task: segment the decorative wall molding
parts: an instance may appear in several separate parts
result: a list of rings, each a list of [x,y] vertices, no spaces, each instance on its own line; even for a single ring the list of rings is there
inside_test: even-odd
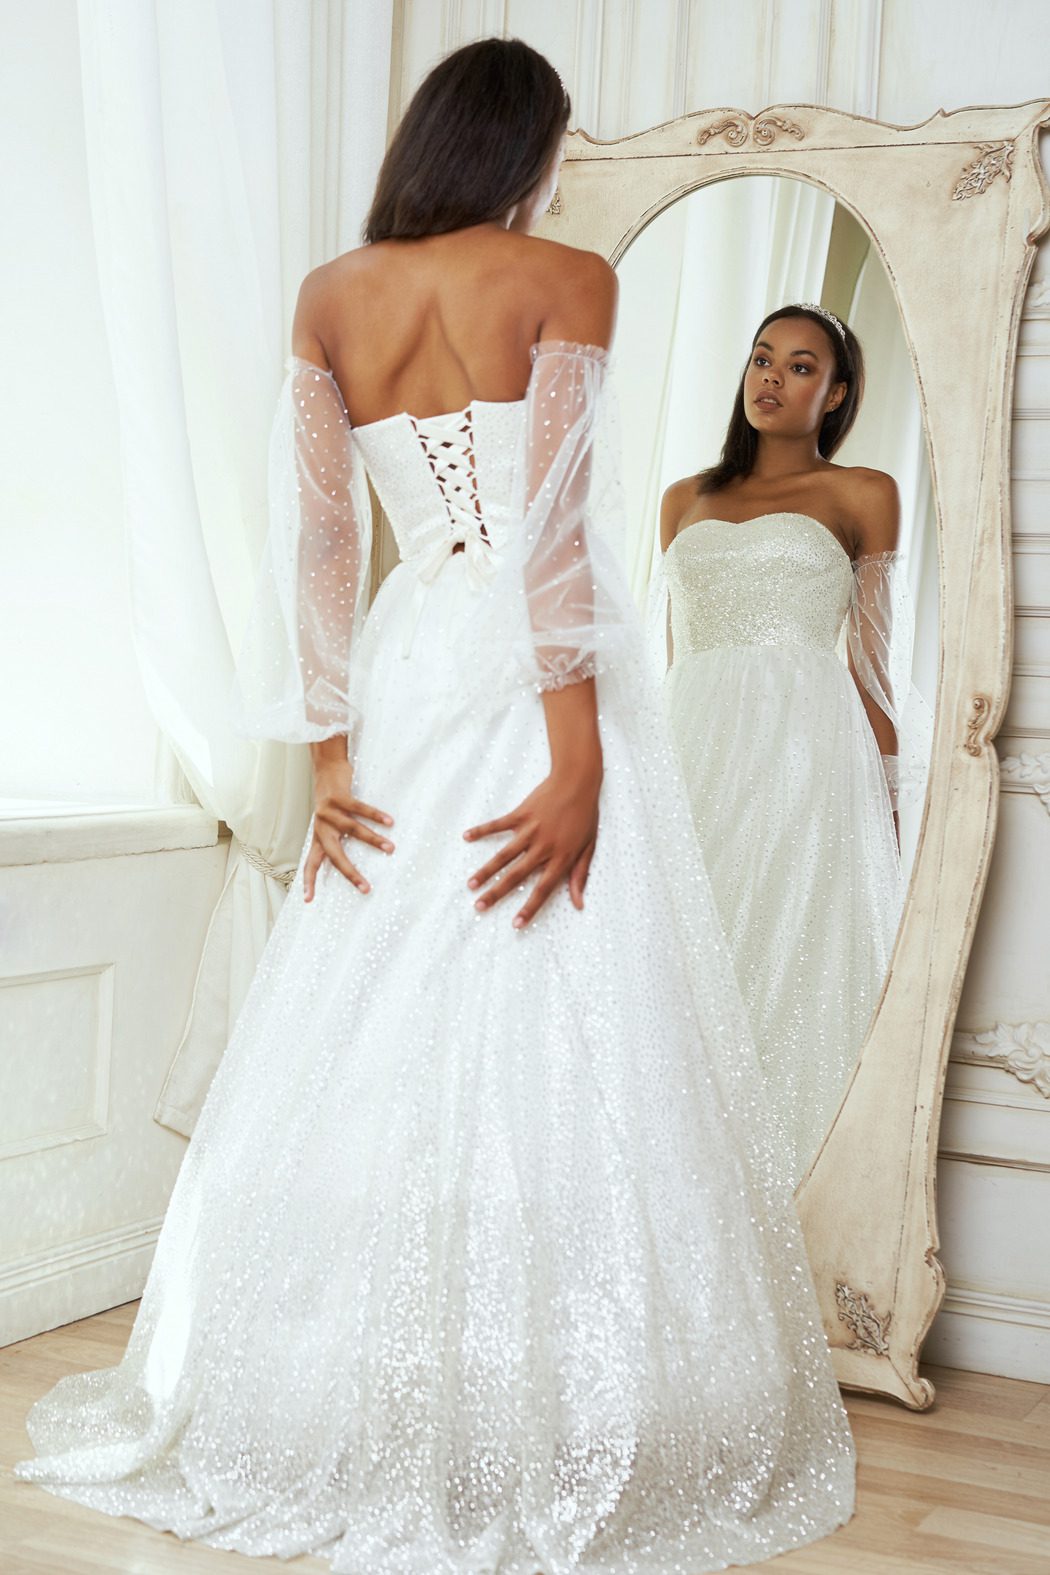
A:
[[[1025,316],[1032,317],[1039,315],[1050,315],[1050,276],[1033,279],[1030,284],[1025,301]]]
[[[997,1023],[990,1029],[975,1033],[957,1031],[953,1038],[953,1060],[999,1067],[1031,1086],[1050,1101],[1050,1022],[1035,1021],[1012,1024]]]
[[[0,1137],[0,1161],[40,1153],[45,1150],[107,1137],[109,1129],[115,963],[107,962],[30,972],[0,978],[0,993],[9,1036],[8,1052],[14,1060],[30,1052],[41,1077],[50,1072],[48,1097],[42,1102],[31,1083],[23,1095],[12,1090]]]
[[[1038,754],[1022,753],[1018,755],[1006,755],[1000,759],[1000,782],[1002,790],[1008,792],[1028,792],[1037,795],[1044,808],[1050,813],[1050,751]]]

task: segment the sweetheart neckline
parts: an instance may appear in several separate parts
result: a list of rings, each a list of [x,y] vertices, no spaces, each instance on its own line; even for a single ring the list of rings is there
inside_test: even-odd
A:
[[[847,550],[831,529],[813,516],[799,511],[769,511],[742,521],[732,521],[714,517],[693,521],[678,531],[669,546],[667,551],[691,529],[697,526],[719,523],[734,526],[743,526],[773,518],[795,518],[807,520],[827,535],[843,555],[852,568],[853,561]]]

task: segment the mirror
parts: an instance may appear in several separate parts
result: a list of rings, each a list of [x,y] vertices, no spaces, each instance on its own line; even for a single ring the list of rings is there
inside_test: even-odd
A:
[[[893,289],[868,232],[830,193],[793,177],[753,175],[701,187],[661,211],[619,258],[620,296],[614,374],[620,417],[627,528],[625,567],[640,605],[666,568],[676,649],[664,692],[707,868],[797,1182],[810,1166],[839,1107],[886,978],[921,824],[938,658],[938,576],[936,520],[920,399]],[[762,345],[786,331],[785,356],[806,341],[797,362],[750,350],[760,322],[787,303],[820,303],[850,327],[862,350],[863,389],[848,431],[829,461],[834,472],[760,485],[758,499],[676,489],[674,545],[660,555],[661,500],[672,486],[718,464],[744,367],[767,368],[771,388],[790,398],[835,374],[834,328],[803,317],[771,323]],[[895,736],[877,736],[865,712],[863,683],[849,678],[847,630],[861,647],[890,633],[902,677],[917,690]],[[851,573],[850,529],[865,510],[864,476],[849,485],[853,466],[894,478],[901,504],[893,567],[861,559]],[[761,414],[743,400],[758,441],[757,463],[785,464],[777,404]],[[900,853],[881,751],[903,746],[913,763],[898,814]],[[892,578],[896,618],[886,618]]]
[[[918,1369],[921,1345],[945,1293],[934,1211],[937,1134],[952,1027],[989,863],[998,799],[998,759],[991,744],[1005,711],[1010,672],[1009,473],[1010,404],[1020,309],[1039,238],[1050,224],[1050,194],[1038,158],[1038,130],[1050,122],[1050,99],[938,112],[918,126],[902,127],[811,105],[703,110],[610,144],[573,133],[543,234],[601,252],[622,271],[625,299],[616,356],[630,356],[632,296],[651,289],[649,311],[663,322],[633,398],[637,418],[651,435],[628,457],[636,520],[627,569],[635,588],[645,579],[661,479],[679,466],[683,478],[708,463],[710,444],[725,430],[726,400],[762,314],[748,280],[765,267],[763,303],[801,295],[852,316],[864,272],[863,319],[873,394],[834,461],[884,470],[898,481],[908,530],[909,573],[918,616],[913,674],[929,690],[935,721],[924,805],[901,829],[909,882],[889,967],[838,1107],[795,1194],[838,1381],[922,1409],[933,1403],[933,1385]],[[713,246],[712,198],[746,213],[765,202],[765,225],[730,234],[728,252]],[[667,284],[695,226],[704,255],[703,287],[676,294]],[[703,387],[692,380],[693,315],[706,313],[715,354],[705,359]],[[895,386],[921,421],[888,410],[882,396]],[[798,215],[797,227],[769,228],[770,202]],[[663,283],[638,284],[648,254]],[[676,299],[682,307],[682,368],[677,367]],[[667,371],[688,397],[665,398]],[[662,234],[670,256],[653,258]]]

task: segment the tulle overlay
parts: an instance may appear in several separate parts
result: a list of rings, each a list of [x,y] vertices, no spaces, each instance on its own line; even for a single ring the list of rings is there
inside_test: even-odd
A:
[[[896,672],[896,694],[905,696],[911,681],[902,611],[891,643],[887,588],[891,554],[853,564],[827,528],[807,515],[774,512],[739,524],[709,519],[684,528],[667,551],[665,566],[671,601],[674,660],[666,679],[665,698],[707,870],[775,1107],[785,1121],[793,1179],[801,1180],[840,1104],[883,984],[899,921],[903,892],[886,768],[841,647],[853,652],[857,669],[890,710],[891,672]]]
[[[404,562],[387,578],[358,641],[356,787],[394,816],[395,854],[349,845],[374,889],[364,898],[327,864],[305,906],[301,861],[180,1170],[128,1348],[119,1367],[62,1379],[29,1413],[36,1458],[16,1470],[63,1496],[221,1547],[257,1554],[321,1553],[341,1575],[693,1574],[763,1559],[831,1532],[853,1512],[854,1458],[783,1165],[784,1135],[769,1108],[642,643],[593,514],[578,512],[569,539],[584,583],[550,601],[512,539],[509,478],[529,422],[530,401],[470,410],[483,533],[506,557],[487,575],[465,550],[421,557],[420,531],[433,529],[434,472],[415,468],[421,438],[409,416],[358,429],[356,440],[397,532]],[[605,761],[599,838],[581,914],[561,890],[524,932],[513,931],[511,902],[477,915],[465,880],[483,857],[460,831],[515,806],[550,767],[540,689],[595,668]],[[491,658],[504,700],[495,708],[461,682],[468,624],[500,630]],[[601,354],[562,346],[548,353],[597,400]],[[506,585],[527,623],[498,620],[492,598],[508,560],[519,566]]]

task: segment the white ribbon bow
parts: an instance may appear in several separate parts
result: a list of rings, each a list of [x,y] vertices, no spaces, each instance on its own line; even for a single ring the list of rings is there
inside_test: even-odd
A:
[[[455,531],[450,529],[447,521],[442,521],[436,538],[403,560],[412,568],[417,580],[412,608],[403,643],[402,654],[407,658],[410,654],[428,588],[433,583],[458,544],[462,544],[468,581],[474,591],[480,591],[491,581],[498,569],[495,551],[478,529]]]

